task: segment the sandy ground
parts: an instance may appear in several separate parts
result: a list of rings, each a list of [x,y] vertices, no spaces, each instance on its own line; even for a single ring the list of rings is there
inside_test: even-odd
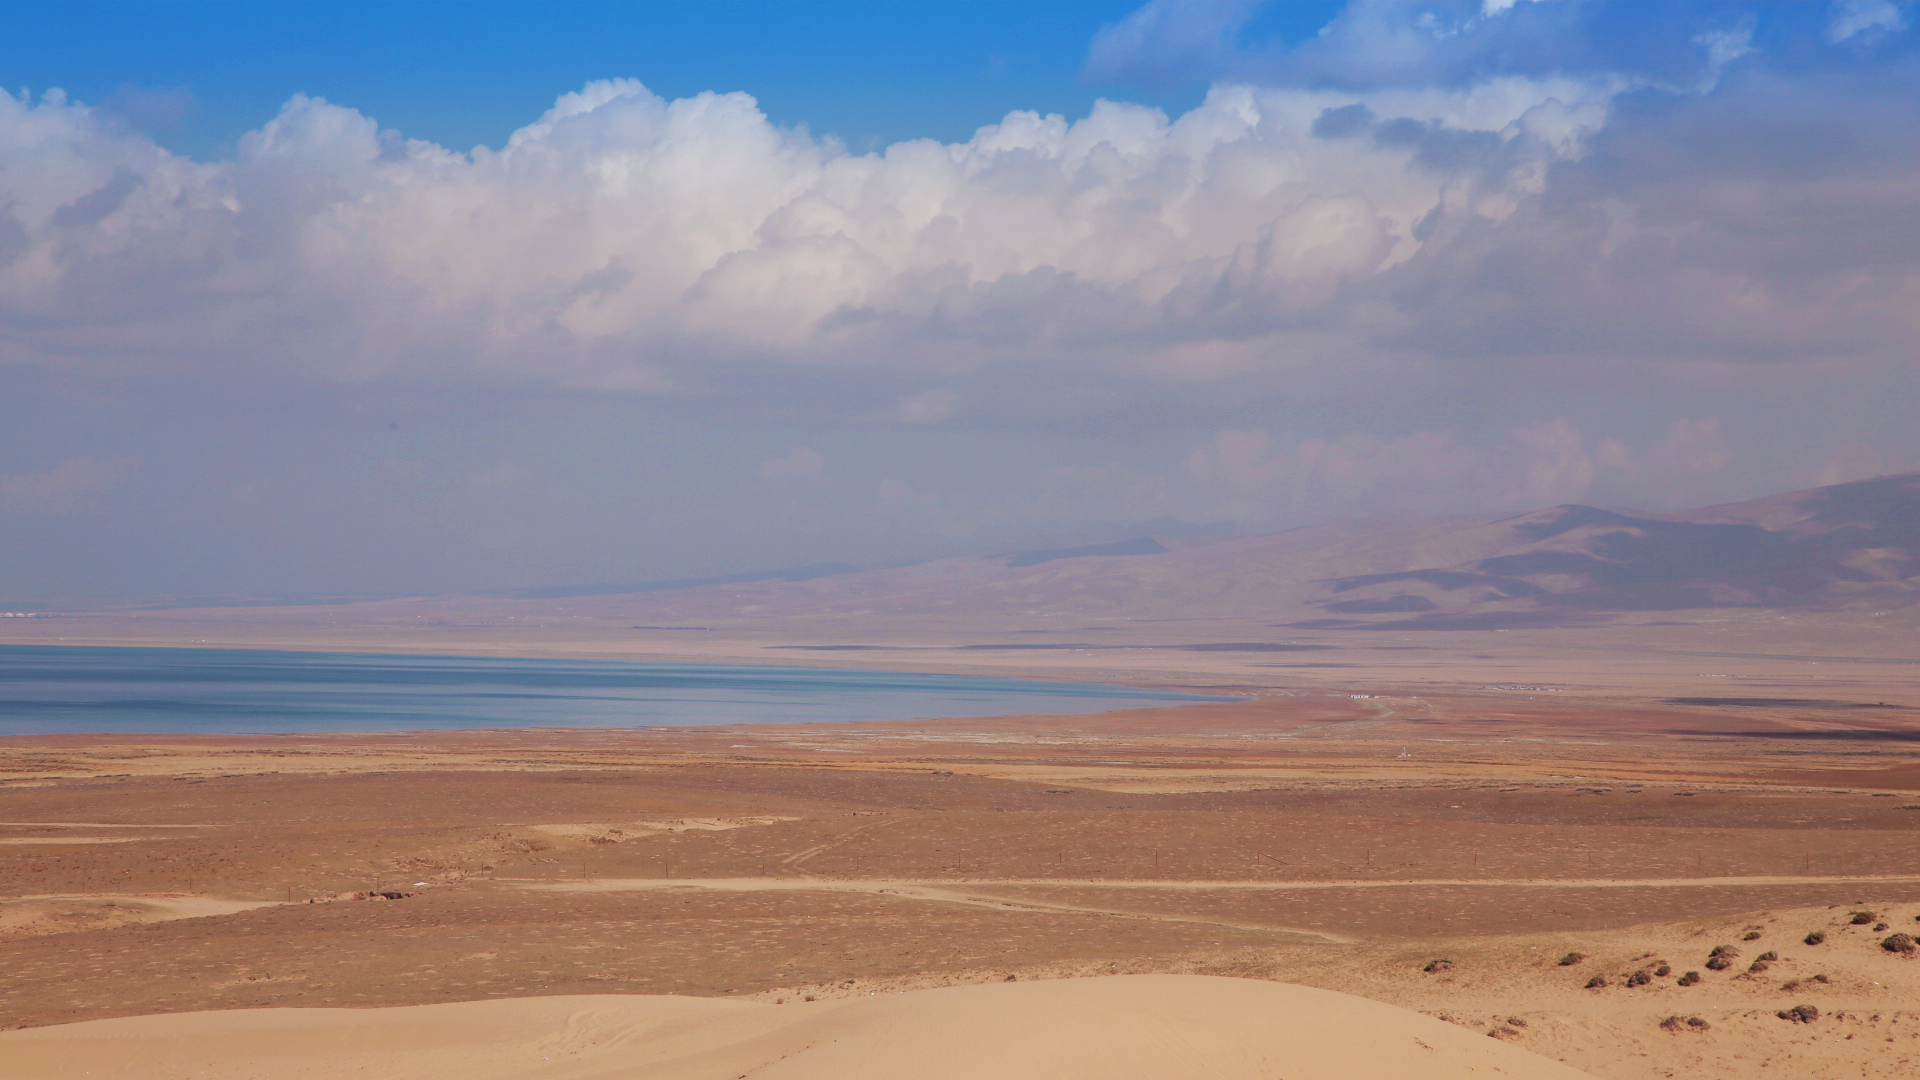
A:
[[[1530,1077],[1572,1080],[1585,1074],[1532,1053],[1405,1010],[1345,994],[1269,982],[1197,976],[1148,975],[891,992],[829,1002],[751,1003],[652,997],[562,997],[376,1010],[265,1010],[106,1021],[0,1035],[0,1078],[76,1077],[98,1072],[127,1077],[332,1077],[368,1070],[381,1075],[476,1078],[643,1076],[660,1080],[717,1080],[750,1075],[778,1080],[944,1080],[1266,1078],[1283,1075],[1297,1080]]]
[[[854,663],[1216,688],[1241,701],[1083,716],[748,728],[227,737],[52,737],[0,739],[0,1022],[7,1047],[56,1047],[83,1072],[165,1042],[177,1076],[207,1075],[209,1037],[237,1075],[338,1075],[415,1051],[378,1041],[408,1025],[447,1033],[392,1072],[517,1076],[529,1047],[587,1027],[610,1032],[550,1075],[615,1075],[663,1023],[715,1053],[817,1044],[820,1030],[885,1053],[973,1068],[983,1026],[1027,1023],[1028,1007],[992,1005],[1035,986],[1143,986],[1131,976],[1229,977],[1234,990],[1198,1019],[1258,1014],[1248,1028],[1180,1029],[1162,994],[1134,1029],[1166,1032],[1166,1044],[1280,1054],[1316,1076],[1281,1020],[1319,1006],[1259,997],[1309,986],[1382,1002],[1372,1033],[1437,1030],[1493,1052],[1520,1048],[1608,1080],[1672,1077],[1900,1078],[1920,1073],[1920,962],[1881,943],[1920,929],[1920,689],[1910,642],[1792,621],[1777,633],[1733,617],[1717,625],[1620,630],[1329,640],[1303,652],[1159,649],[967,652],[969,630],[887,640],[923,650],[901,659],[863,651]],[[702,650],[652,639],[611,645],[576,626],[336,632],[271,613],[223,625],[244,643],[817,662],[775,631],[708,633]],[[1138,646],[1277,640],[1270,627],[1079,629]],[[1017,1037],[1072,1048],[1057,1077],[1109,1044],[1146,1063],[1154,1049],[1061,1028]],[[283,1044],[337,1048],[346,1023],[369,1059],[255,1060]],[[798,1051],[728,1063],[862,1075],[845,1062]],[[1097,1034],[1112,1026],[1108,1006],[1047,1005]],[[138,620],[92,628],[143,641],[167,626]],[[1723,970],[1706,965],[1721,944],[1741,954]]]
[[[20,896],[0,899],[0,942],[10,938],[60,934],[179,919],[202,918],[233,914],[265,906],[267,902],[224,900],[198,896],[109,894],[85,895]]]

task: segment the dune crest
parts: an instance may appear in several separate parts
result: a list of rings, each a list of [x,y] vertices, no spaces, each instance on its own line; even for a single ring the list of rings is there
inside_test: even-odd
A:
[[[625,1078],[657,1080],[904,1080],[1177,1080],[1186,1076],[1214,1080],[1374,1080],[1518,1077],[1575,1080],[1589,1074],[1416,1012],[1338,992],[1264,981],[1188,975],[1140,975],[951,987],[847,1000],[786,1005],[660,996],[543,997],[380,1009],[261,1009],[112,1019],[0,1034],[0,1077],[11,1080],[109,1074],[134,1080],[186,1077],[317,1078],[359,1073],[482,1080]]]

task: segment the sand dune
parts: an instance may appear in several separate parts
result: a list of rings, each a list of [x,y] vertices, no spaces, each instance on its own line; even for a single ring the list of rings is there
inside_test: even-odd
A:
[[[146,895],[104,894],[96,895],[47,895],[0,898],[0,940],[128,925],[224,915],[269,906],[268,902],[223,900],[181,895]]]
[[[128,1078],[309,1078],[368,1075],[485,1080],[616,1077],[653,1080],[977,1080],[1178,1080],[1187,1076],[1215,1080],[1369,1080],[1373,1078],[1579,1078],[1588,1074],[1442,1021],[1368,999],[1302,986],[1206,976],[1145,975],[941,988],[837,1001],[772,1004],[658,996],[549,997],[368,1010],[262,1009],[106,1020],[0,1034],[0,1079],[110,1075]]]

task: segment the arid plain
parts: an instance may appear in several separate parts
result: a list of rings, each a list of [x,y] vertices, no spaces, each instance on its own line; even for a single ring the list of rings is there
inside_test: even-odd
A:
[[[1235,700],[1100,714],[826,725],[368,735],[20,737],[0,741],[0,1022],[0,1076],[80,1074],[73,1023],[216,1010],[401,1007],[496,1000],[652,995],[765,1003],[798,1010],[912,992],[1053,982],[1069,997],[1095,975],[1220,976],[1357,994],[1599,1077],[1903,1077],[1920,1070],[1920,967],[1909,936],[1920,930],[1920,640],[1897,578],[1863,602],[1667,607],[1538,619],[1504,593],[1477,623],[1409,625],[1410,600],[1385,598],[1370,622],[1196,611],[1168,618],[1050,603],[1017,610],[847,607],[803,618],[751,590],[641,596],[400,600],[324,607],[172,608],[20,620],[4,629],[14,643],[222,645],[822,664],[974,672],[1205,689]],[[1247,983],[1110,981],[1150,1000]],[[1048,573],[1107,574],[1139,556],[1056,559]],[[609,1069],[551,1075],[710,1075]],[[413,1075],[461,1075],[450,1057]],[[1260,1005],[1314,1018],[1316,1003]],[[1527,1057],[1487,1064],[1525,1076]]]

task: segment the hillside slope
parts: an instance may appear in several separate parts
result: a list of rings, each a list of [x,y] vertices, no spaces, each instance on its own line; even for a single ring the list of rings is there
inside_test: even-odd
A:
[[[1598,622],[1611,613],[1717,608],[1903,607],[1920,598],[1920,473],[1827,487],[1673,515],[1566,504],[1510,517],[1443,521],[1351,521],[1195,546],[1144,538],[1078,549],[944,560],[907,567],[794,581],[778,580],[573,600],[602,612],[627,611],[657,622],[707,617],[992,616],[1071,613],[1100,619],[1253,617],[1296,628],[1489,629]]]

